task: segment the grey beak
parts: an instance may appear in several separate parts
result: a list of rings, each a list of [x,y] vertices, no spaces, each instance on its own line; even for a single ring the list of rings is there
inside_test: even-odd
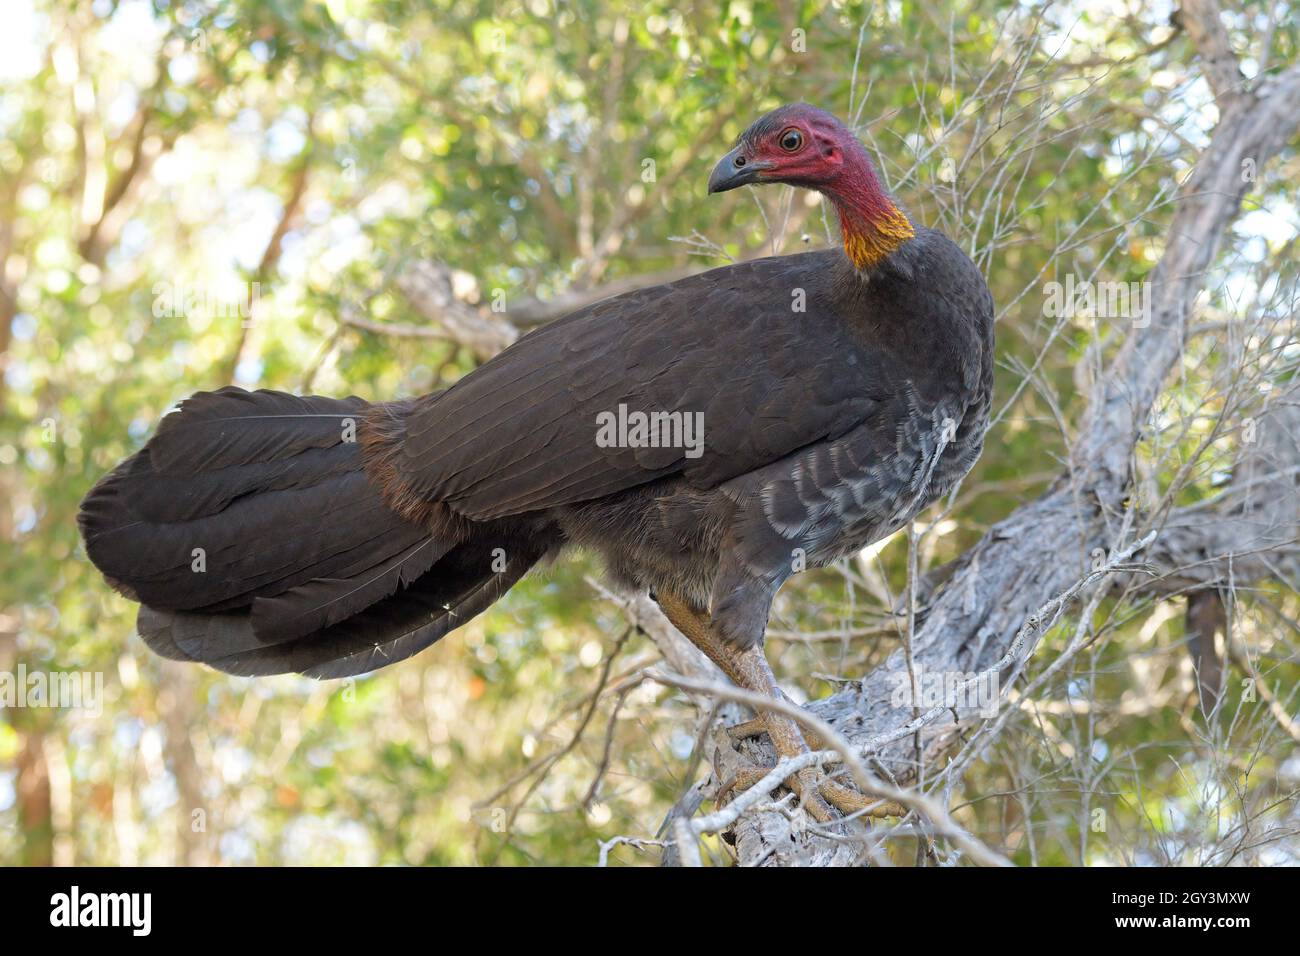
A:
[[[750,161],[744,154],[743,147],[738,146],[721,158],[713,170],[708,181],[708,192],[712,194],[729,190],[758,181],[758,173],[770,167],[770,163]]]

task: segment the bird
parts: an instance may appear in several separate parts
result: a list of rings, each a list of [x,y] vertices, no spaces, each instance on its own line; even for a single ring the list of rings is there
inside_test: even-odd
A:
[[[836,212],[842,242],[829,248],[744,261],[599,301],[529,333],[446,389],[422,397],[380,402],[228,387],[196,393],[162,418],[152,438],[89,491],[77,516],[87,555],[113,588],[140,604],[137,633],[156,654],[238,675],[299,673],[322,679],[347,678],[407,659],[486,610],[530,571],[578,548],[596,554],[616,587],[651,595],[671,622],[740,688],[773,699],[783,695],[762,648],[774,596],[794,573],[831,564],[904,527],[966,475],[981,453],[993,392],[994,302],[980,270],[953,240],[914,221],[884,187],[863,142],[833,114],[795,102],[758,117],[716,164],[706,182],[709,195],[749,185],[782,184],[820,193]],[[863,810],[865,796],[809,767],[786,781],[818,821]],[[810,743],[789,715],[764,709],[747,730],[767,732],[780,758],[807,752]]]

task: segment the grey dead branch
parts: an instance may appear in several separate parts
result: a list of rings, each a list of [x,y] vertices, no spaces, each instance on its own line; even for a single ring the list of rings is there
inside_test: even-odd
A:
[[[902,824],[944,841],[944,850],[931,843],[937,862],[1003,862],[949,819],[943,801],[952,783],[936,789],[934,780],[976,758],[1004,724],[1007,711],[1031,698],[1036,684],[1018,686],[1010,704],[1005,694],[1047,630],[1069,617],[1074,636],[1061,654],[1061,664],[1087,642],[1089,614],[1105,596],[1120,593],[1133,600],[1239,588],[1272,577],[1296,586],[1300,528],[1300,386],[1285,378],[1287,363],[1273,366],[1274,386],[1252,414],[1253,439],[1241,442],[1231,479],[1217,499],[1187,508],[1141,499],[1133,464],[1152,414],[1181,359],[1221,243],[1251,184],[1242,172],[1246,165],[1262,170],[1300,126],[1300,65],[1250,87],[1244,81],[1213,0],[1184,0],[1179,18],[1196,47],[1220,113],[1211,138],[1177,195],[1164,251],[1150,279],[1149,321],[1129,328],[1114,358],[1087,381],[1087,410],[1072,426],[1074,439],[1065,469],[1041,496],[1007,515],[961,558],[928,579],[944,582],[931,590],[919,581],[911,648],[912,665],[930,673],[1000,671],[1004,712],[992,721],[973,713],[939,709],[920,716],[891,703],[891,694],[908,672],[905,650],[895,651],[882,665],[805,708],[811,722],[830,729],[878,783],[903,796],[912,811]],[[344,323],[373,333],[452,340],[485,359],[525,331],[606,296],[669,280],[682,273],[634,277],[566,293],[548,301],[525,299],[495,313],[478,291],[458,296],[453,271],[441,263],[417,263],[400,274],[395,283],[427,325],[393,325],[347,315]],[[871,857],[859,822],[834,833],[818,829],[779,791],[774,778],[745,797],[742,810],[698,824],[698,798],[666,822],[666,861],[699,864],[698,836],[715,829],[725,834],[742,866],[853,866]],[[744,696],[718,690],[722,678],[697,649],[677,633],[648,598],[608,595],[655,643],[665,660],[664,682],[675,682],[707,715],[713,697],[731,700],[723,719],[739,719]],[[719,724],[706,737],[715,785],[740,766],[741,754]],[[767,744],[747,742],[745,759],[775,761]],[[1295,722],[1279,707],[1277,720],[1295,738]],[[968,739],[955,765],[944,766],[964,737]],[[845,762],[845,756],[825,753],[809,759]],[[1295,315],[1282,317],[1294,329]]]

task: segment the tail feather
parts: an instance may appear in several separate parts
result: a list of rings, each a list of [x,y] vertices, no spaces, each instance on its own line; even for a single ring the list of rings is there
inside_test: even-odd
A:
[[[409,586],[331,626],[304,637],[268,645],[255,633],[252,618],[248,613],[208,615],[141,608],[137,627],[146,644],[162,656],[207,663],[216,669],[239,676],[258,676],[294,672],[321,679],[334,679],[358,675],[406,659],[477,616],[504,595],[547,552],[546,542],[512,540],[503,571],[491,571],[493,550],[506,544],[487,539],[459,545]]]
[[[426,534],[387,508],[368,482],[355,444],[333,448],[337,458],[351,464],[352,472],[311,486],[245,494],[218,513],[180,522],[151,522],[139,515],[127,490],[99,487],[88,498],[82,513],[87,552],[96,566],[136,599],[165,608],[190,610],[253,597],[302,582],[301,575],[332,574],[360,559],[386,560]]]
[[[362,568],[355,575],[343,577],[320,577],[271,597],[258,597],[253,602],[251,616],[254,629],[265,643],[276,643],[304,636],[333,625],[415,581],[449,550],[449,546],[425,538],[377,566]]]
[[[151,459],[160,474],[183,477],[251,462],[277,462],[312,448],[333,447],[354,434],[369,403],[357,397],[338,399],[316,396],[301,397],[281,392],[262,390],[250,392],[232,385],[213,392],[201,392],[184,401],[177,412],[163,418],[150,444]]]
[[[410,656],[486,608],[519,579],[549,548],[547,540],[498,525],[416,523],[390,509],[366,471],[356,434],[370,406],[358,398],[340,400],[229,388],[193,396],[164,420],[147,446],[99,483],[84,500],[79,520],[88,555],[117,589],[143,604],[137,628],[148,646],[164,657],[205,662],[234,674],[263,674],[297,671],[321,677],[356,674]],[[499,547],[508,555],[504,571],[493,568]]]
[[[210,614],[160,611],[143,604],[137,616],[137,632],[149,648],[161,656],[169,659],[188,662],[206,662],[211,659],[263,647],[254,634],[247,610]]]
[[[130,459],[131,468],[118,479],[121,492],[130,498],[132,508],[143,520],[160,523],[175,523],[217,514],[237,499],[254,492],[267,492],[309,487],[356,471],[357,463],[351,457],[339,455],[335,446],[323,448],[311,448],[293,457],[270,463],[254,462],[230,466],[190,475],[175,476],[158,471],[153,467],[152,456],[138,455]]]

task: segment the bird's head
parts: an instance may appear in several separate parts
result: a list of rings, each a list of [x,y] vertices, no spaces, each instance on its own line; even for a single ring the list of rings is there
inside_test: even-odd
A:
[[[865,148],[851,131],[831,114],[807,104],[799,103],[781,107],[756,120],[740,137],[735,147],[718,161],[708,180],[709,193],[723,192],[746,184],[779,183],[816,190],[833,200],[840,217],[846,253],[858,269],[872,268],[916,233],[910,221],[883,190]]]
[[[813,106],[800,103],[781,107],[756,120],[740,137],[735,147],[717,163],[708,181],[709,193],[722,192],[752,183],[782,183],[816,189],[832,187],[844,171],[846,158],[864,152],[854,135],[834,116]]]

